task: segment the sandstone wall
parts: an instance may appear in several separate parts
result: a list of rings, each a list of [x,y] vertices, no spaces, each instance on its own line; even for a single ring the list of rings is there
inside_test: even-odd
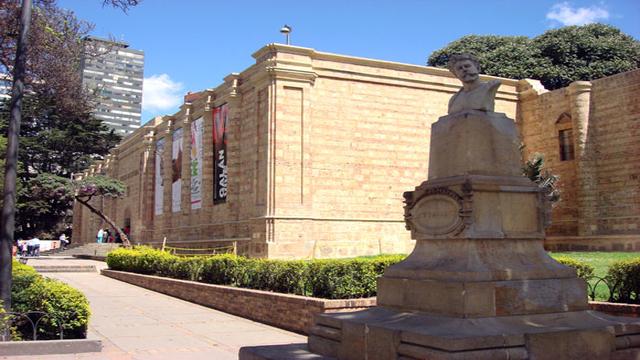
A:
[[[254,54],[256,63],[241,73],[228,76],[220,87],[189,95],[190,102],[184,104],[177,113],[152,120],[120,144],[100,169],[92,169],[94,173],[103,172],[122,180],[129,186],[126,198],[105,202],[105,208],[121,227],[130,218],[133,242],[159,246],[165,238],[173,246],[206,247],[225,245],[237,239],[239,253],[254,256],[280,258],[342,257],[369,254],[409,252],[413,245],[402,219],[402,194],[420,184],[427,176],[430,125],[446,113],[448,99],[459,89],[459,82],[446,70],[317,52],[311,49],[269,44]],[[171,212],[171,174],[166,170],[163,215],[154,215],[155,146],[159,139],[165,139],[164,169],[171,169],[171,135],[177,128],[183,128],[182,205],[180,212]],[[229,106],[228,149],[229,194],[225,203],[213,205],[212,109],[225,103]],[[202,116],[204,121],[203,207],[197,211],[190,208],[189,130],[193,121]],[[516,81],[503,79],[495,109],[515,119],[520,86]],[[89,213],[76,208],[74,237],[81,242],[94,241],[98,224]]]
[[[612,235],[627,235],[627,245],[619,243],[620,236],[616,237],[617,248],[631,250],[639,247],[628,243],[640,241],[640,129],[640,107],[637,100],[640,96],[640,69],[588,82],[577,82],[566,88],[523,97],[519,110],[519,122],[525,147],[525,156],[529,157],[533,152],[544,153],[548,170],[560,176],[561,201],[553,209],[553,223],[547,234],[551,237],[572,236],[572,243],[580,243],[580,249],[590,248],[584,241],[586,237],[594,240],[594,249],[612,249],[600,240]],[[560,159],[559,130],[572,129],[575,147],[575,158],[564,162]],[[558,238],[552,241],[568,243]]]

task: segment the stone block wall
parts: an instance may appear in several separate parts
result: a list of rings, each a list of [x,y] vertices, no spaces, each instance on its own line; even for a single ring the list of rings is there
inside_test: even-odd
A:
[[[228,75],[220,86],[190,95],[177,113],[152,120],[123,141],[105,161],[89,169],[86,174],[104,173],[123,181],[128,185],[127,197],[115,200],[95,200],[121,227],[130,222],[133,242],[160,246],[165,238],[171,246],[212,247],[238,243],[238,253],[254,257],[286,258],[342,257],[411,251],[413,244],[403,222],[403,192],[413,189],[428,177],[430,125],[446,114],[449,97],[459,89],[459,82],[447,70],[318,52],[312,49],[272,44],[254,53],[255,64],[241,72]],[[553,209],[553,222],[548,232],[554,236],[598,236],[610,234],[637,235],[640,222],[638,120],[638,79],[640,72],[635,71],[546,93],[536,82],[503,79],[496,99],[496,110],[519,122],[526,157],[537,151],[545,154],[549,170],[561,176],[562,201]],[[214,168],[212,110],[224,104],[230,109],[227,130],[228,195],[225,203],[213,204]],[[190,126],[199,117],[204,118],[204,142],[202,209],[190,209]],[[181,210],[173,213],[171,207],[171,148],[173,131],[183,128]],[[74,242],[81,243],[93,241],[100,221],[77,205],[74,214]],[[154,211],[156,142],[165,139],[163,213],[157,216]],[[560,161],[558,131],[573,129],[575,158],[569,161]]]
[[[625,235],[627,240],[622,246],[623,250],[639,248],[631,242],[640,242],[640,111],[637,99],[640,98],[640,69],[588,82],[576,82],[565,88],[549,92],[537,92],[530,90],[520,103],[518,118],[527,157],[536,152],[544,154],[547,169],[552,173],[560,176],[561,201],[553,208],[553,223],[546,233],[554,238],[554,243],[562,243],[561,235],[570,237],[584,249],[592,248],[583,244],[586,238],[593,239],[594,249],[603,248],[603,243],[597,238],[615,235]],[[575,158],[564,161],[560,159],[559,130],[572,129]]]

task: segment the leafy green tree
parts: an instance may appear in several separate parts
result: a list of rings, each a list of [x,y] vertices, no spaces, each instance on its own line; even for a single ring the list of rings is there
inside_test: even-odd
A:
[[[571,26],[550,30],[532,39],[522,36],[487,36],[473,35],[465,36],[432,53],[428,59],[428,65],[433,66],[445,67],[450,56],[457,53],[471,53],[478,57],[484,74],[518,79],[529,78],[539,79],[546,88],[551,89],[561,88],[576,80],[591,80],[618,73],[635,69],[640,67],[640,42],[612,26],[601,24],[590,24],[582,26]]]
[[[125,246],[130,247],[130,241],[124,232],[117,226],[115,222],[100,210],[92,205],[91,201],[96,198],[102,197],[117,198],[121,197],[125,194],[126,186],[121,181],[102,175],[89,176],[80,180],[74,180],[46,173],[39,175],[29,182],[29,187],[39,200],[43,202],[66,205],[64,206],[48,206],[42,205],[37,208],[42,209],[46,208],[53,209],[67,208],[71,207],[74,200],[86,207],[93,213],[98,216],[111,226],[120,236]],[[62,213],[49,213],[49,217],[56,217],[59,219],[66,215]]]
[[[31,94],[26,97],[23,108],[23,118],[20,137],[21,143],[18,156],[18,179],[16,225],[16,236],[26,238],[42,232],[46,233],[57,232],[58,222],[69,223],[71,218],[71,208],[68,202],[44,200],[39,193],[32,191],[30,183],[43,174],[50,174],[68,178],[74,173],[81,172],[97,159],[101,159],[109,150],[119,142],[120,136],[111,131],[99,120],[93,117],[88,107],[84,112],[74,111],[66,112],[56,105],[54,99]],[[0,131],[6,131],[9,116],[7,107],[1,107],[0,112]]]
[[[638,68],[640,64],[640,42],[614,27],[602,24],[592,24],[583,26],[570,26],[548,31],[533,39],[532,45],[539,51],[542,58],[549,62],[539,67],[537,71],[545,86],[552,89],[563,87],[576,80],[591,80]]]

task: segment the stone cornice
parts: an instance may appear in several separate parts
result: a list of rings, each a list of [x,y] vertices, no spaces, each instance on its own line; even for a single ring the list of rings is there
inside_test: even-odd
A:
[[[276,59],[278,53],[283,53],[296,55],[307,56],[314,60],[321,60],[355,65],[359,65],[418,73],[443,77],[454,78],[448,69],[410,64],[374,59],[352,56],[317,51],[312,48],[308,48],[279,44],[268,44],[251,55],[256,59],[256,63]],[[497,79],[501,80],[503,84],[514,86],[518,85],[518,80],[485,75],[481,79]],[[281,59],[277,58],[278,63],[295,62],[294,60]],[[316,65],[312,69],[317,70]]]
[[[273,66],[271,67],[266,67],[265,69],[267,74],[273,78],[277,80],[284,80],[291,81],[308,83],[313,85],[315,81],[318,76],[315,72],[311,71],[307,71],[294,69],[284,68]]]
[[[568,87],[568,90],[570,95],[574,95],[586,92],[590,92],[592,89],[592,83],[588,81],[574,81],[576,82],[572,82]]]
[[[518,81],[517,89],[519,100],[529,100],[535,98],[544,93],[548,92],[540,82],[541,81],[530,79],[523,79]]]

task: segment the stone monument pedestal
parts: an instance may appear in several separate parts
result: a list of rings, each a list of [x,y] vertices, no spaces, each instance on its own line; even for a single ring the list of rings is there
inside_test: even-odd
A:
[[[388,268],[378,282],[378,308],[352,313],[319,315],[308,339],[309,349],[315,353],[344,360],[423,359],[515,360],[520,359],[597,359],[624,358],[638,351],[629,349],[640,342],[640,325],[634,319],[616,318],[588,310],[586,284],[574,270],[556,262],[543,249],[544,230],[549,205],[539,187],[521,175],[518,137],[514,122],[501,114],[471,110],[442,117],[432,127],[430,177],[413,191],[405,193],[405,220],[416,245],[414,251],[402,262]]]
[[[544,229],[548,218],[549,205],[544,194],[538,186],[522,176],[517,130],[514,122],[503,114],[473,110],[465,110],[439,119],[432,127],[429,178],[412,191],[405,193],[405,221],[416,244],[413,252],[402,262],[388,268],[378,282],[378,307],[351,313],[325,314],[318,316],[308,339],[308,350],[320,356],[347,360],[420,359],[510,360],[609,359],[640,359],[640,320],[614,317],[588,310],[586,283],[576,276],[575,270],[558,263],[543,250]],[[257,356],[260,351],[244,350],[244,359],[279,358]],[[289,356],[281,358],[313,358]]]

